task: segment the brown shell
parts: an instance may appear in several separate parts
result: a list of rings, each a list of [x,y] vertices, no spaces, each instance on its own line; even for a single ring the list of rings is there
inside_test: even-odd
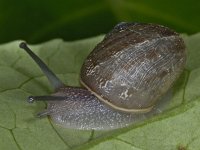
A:
[[[186,60],[186,53],[184,41],[177,33],[167,27],[155,24],[141,23],[120,23],[111,32],[106,35],[102,42],[97,45],[87,58],[81,70],[81,83],[93,93],[101,100],[113,107],[120,110],[131,112],[141,111],[142,112],[150,110],[154,106],[155,102],[165,94],[182,72],[184,68]]]

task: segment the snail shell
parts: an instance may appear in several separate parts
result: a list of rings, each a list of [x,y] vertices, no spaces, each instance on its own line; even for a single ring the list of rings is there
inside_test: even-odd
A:
[[[167,27],[155,24],[145,23],[121,23],[114,28],[111,32],[106,35],[102,42],[99,43],[87,58],[81,70],[81,83],[101,100],[113,108],[123,111],[130,112],[143,112],[148,111],[155,105],[156,101],[166,93],[184,69],[186,58],[185,44],[179,34]]]

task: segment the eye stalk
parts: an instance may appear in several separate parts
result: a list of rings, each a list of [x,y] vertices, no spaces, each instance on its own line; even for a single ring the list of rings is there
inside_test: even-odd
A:
[[[65,87],[64,83],[52,72],[49,68],[37,55],[33,53],[31,49],[29,48],[25,42],[21,42],[19,45],[19,47],[25,50],[32,58],[38,65],[43,72],[45,74],[49,81],[52,85],[54,87],[55,91],[58,91],[58,89]]]
[[[21,42],[19,45],[19,47],[23,49],[27,49],[28,48],[26,43],[25,42]]]

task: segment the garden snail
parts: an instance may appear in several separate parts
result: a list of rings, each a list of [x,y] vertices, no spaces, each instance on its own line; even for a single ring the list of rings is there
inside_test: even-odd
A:
[[[30,96],[28,99],[29,102],[44,100],[48,101],[47,109],[42,112],[38,113],[38,117],[49,115],[55,123],[67,128],[88,129],[113,129],[126,126],[154,112],[159,111],[159,107],[157,104],[163,96],[167,92],[183,71],[186,61],[186,53],[184,41],[179,35],[179,34],[168,28],[160,25],[147,23],[120,23],[114,27],[114,29],[106,35],[102,42],[99,43],[89,55],[82,66],[81,72],[80,81],[84,88],[80,87],[71,87],[65,86],[47,66],[27,47],[26,43],[22,42],[19,46],[23,49],[33,58],[47,77],[55,89],[56,92],[50,96]]]

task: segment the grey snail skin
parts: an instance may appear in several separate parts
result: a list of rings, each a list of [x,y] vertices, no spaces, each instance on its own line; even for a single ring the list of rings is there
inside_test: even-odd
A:
[[[43,111],[37,114],[38,117],[50,116],[53,122],[63,127],[90,130],[90,129],[99,130],[103,130],[114,129],[124,127],[149,117],[155,114],[161,113],[163,106],[169,98],[164,97],[183,71],[186,61],[186,49],[183,39],[173,30],[161,25],[149,23],[124,23],[124,22],[115,26],[94,49],[86,59],[81,69],[80,82],[83,87],[71,87],[64,85],[50,69],[45,64],[41,59],[32,52],[25,42],[20,43],[20,48],[24,49],[33,59],[38,65],[47,77],[50,82],[55,89],[55,93],[51,95],[37,96],[31,96],[28,98],[28,102],[41,101],[47,101],[47,108]]]

